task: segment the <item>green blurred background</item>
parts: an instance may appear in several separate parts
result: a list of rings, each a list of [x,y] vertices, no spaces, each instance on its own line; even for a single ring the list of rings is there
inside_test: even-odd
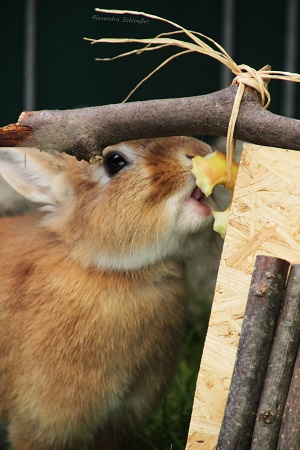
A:
[[[268,63],[275,70],[288,70],[291,62],[287,61],[287,48],[290,48],[291,27],[287,21],[289,0],[239,2],[232,0],[191,0],[167,2],[158,1],[142,2],[135,0],[89,0],[54,0],[50,1],[40,0],[1,0],[0,27],[1,64],[0,79],[0,126],[16,122],[19,115],[24,109],[64,109],[121,102],[132,88],[146,75],[175,50],[169,49],[110,62],[95,62],[96,57],[111,56],[130,47],[98,44],[92,46],[82,37],[151,37],[160,32],[172,30],[170,26],[153,20],[146,24],[125,23],[109,21],[93,19],[95,7],[142,10],[165,17],[190,29],[201,32],[225,45],[224,39],[229,26],[231,31],[231,44],[226,48],[237,63],[245,63],[257,69]],[[159,98],[190,96],[208,93],[224,87],[224,78],[221,64],[206,56],[196,54],[176,59],[164,68],[138,90],[131,100],[143,100]],[[25,70],[26,44],[30,30],[26,29],[26,4],[32,2],[36,16],[31,18],[35,26],[35,36],[33,48],[33,65]],[[288,83],[273,81],[270,87],[272,98],[270,110],[284,115],[286,93],[283,85]],[[300,116],[300,91],[298,85],[292,95],[295,105],[291,113],[295,118]],[[34,85],[31,100],[26,100],[26,87],[32,80]],[[297,47],[292,63],[295,70],[300,70]],[[300,41],[298,27],[294,33],[296,44]],[[231,7],[231,20],[226,14]],[[27,82],[23,79],[27,69]],[[103,13],[96,13],[103,18]]]

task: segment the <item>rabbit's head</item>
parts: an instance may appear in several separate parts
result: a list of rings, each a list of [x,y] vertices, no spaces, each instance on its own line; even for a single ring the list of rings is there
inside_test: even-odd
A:
[[[42,213],[38,225],[45,227],[67,246],[70,256],[86,267],[95,267],[100,269],[123,270],[139,269],[159,260],[178,255],[190,239],[194,240],[212,221],[211,208],[201,191],[196,186],[194,177],[191,172],[191,158],[197,155],[203,156],[211,151],[208,145],[196,139],[187,137],[169,137],[130,141],[107,147],[103,153],[103,165],[91,165],[84,161],[78,162],[75,158],[65,154],[41,152],[36,149],[9,148],[0,150],[0,173],[19,192],[31,200],[41,204]]]

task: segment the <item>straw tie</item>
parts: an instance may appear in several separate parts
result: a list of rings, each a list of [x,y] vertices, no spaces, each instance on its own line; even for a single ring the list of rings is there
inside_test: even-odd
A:
[[[234,131],[236,122],[238,115],[241,102],[246,86],[248,86],[256,90],[260,95],[262,108],[263,106],[266,110],[270,104],[271,98],[268,89],[268,83],[269,79],[263,79],[262,73],[270,72],[271,68],[268,64],[258,71],[245,64],[240,64],[236,68],[232,68],[232,71],[236,76],[230,85],[238,85],[238,89],[235,98],[229,122],[228,126],[226,142],[227,173],[228,182],[230,183],[232,178],[231,173],[231,162],[234,156],[236,140],[234,138]]]

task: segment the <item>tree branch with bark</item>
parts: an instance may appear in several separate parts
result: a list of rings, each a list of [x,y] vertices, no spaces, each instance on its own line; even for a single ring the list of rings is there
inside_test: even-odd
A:
[[[233,86],[207,95],[189,97],[124,103],[68,110],[46,110],[27,112],[21,114],[17,123],[0,129],[0,147],[25,146],[35,146],[43,150],[53,150],[67,153],[76,157],[90,162],[102,155],[104,147],[128,140],[176,135],[211,136],[226,136],[237,87]],[[234,137],[238,139],[256,144],[300,150],[300,121],[271,113],[261,106],[260,98],[256,91],[247,88],[244,94],[235,127]]]
[[[265,66],[257,71],[244,64],[238,65],[218,43],[203,34],[189,30],[173,22],[155,15],[137,11],[97,9],[95,10],[104,13],[140,15],[167,23],[177,31],[162,33],[153,38],[142,39],[130,38],[104,38],[96,39],[84,38],[93,44],[102,43],[137,43],[145,46],[121,54],[111,58],[99,58],[106,61],[130,55],[156,50],[168,46],[183,50],[168,58],[137,85],[127,98],[146,80],[175,57],[187,52],[201,53],[211,57],[228,67],[235,76],[231,87],[206,95],[191,97],[125,103],[69,110],[50,110],[27,112],[21,114],[17,123],[0,129],[0,146],[36,146],[41,149],[54,150],[67,153],[90,162],[101,160],[101,155],[104,148],[110,145],[129,140],[177,135],[194,135],[227,136],[227,163],[232,159],[232,137],[257,144],[300,150],[300,121],[273,114],[266,110],[270,102],[270,95],[268,91],[268,82],[272,79],[279,79],[300,82],[300,75],[287,72],[272,71],[270,66]],[[173,35],[180,35],[182,39],[175,39]]]

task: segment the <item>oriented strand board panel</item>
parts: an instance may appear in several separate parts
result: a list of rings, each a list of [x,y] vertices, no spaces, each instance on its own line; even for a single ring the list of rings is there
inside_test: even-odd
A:
[[[186,450],[212,450],[216,446],[232,375],[243,317],[256,255],[261,254],[275,256],[286,259],[292,263],[300,263],[300,152],[245,144],[242,155],[229,223],[220,264],[212,310],[197,383],[187,445]]]

